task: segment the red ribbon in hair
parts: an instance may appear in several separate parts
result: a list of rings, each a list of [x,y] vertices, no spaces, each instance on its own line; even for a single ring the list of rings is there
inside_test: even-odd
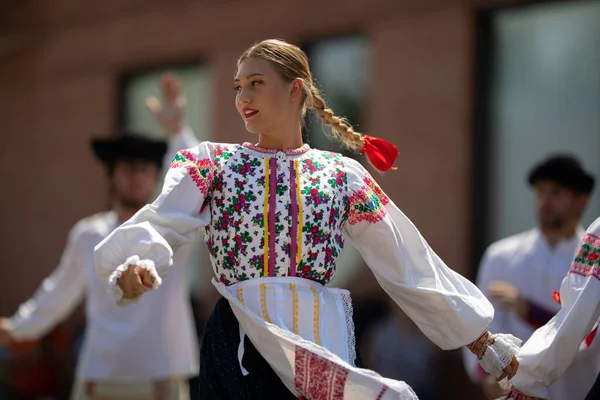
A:
[[[366,135],[363,137],[364,141],[364,145],[361,150],[367,157],[370,163],[378,170],[383,172],[389,169],[395,170],[398,168],[392,167],[399,153],[396,146],[382,139]]]

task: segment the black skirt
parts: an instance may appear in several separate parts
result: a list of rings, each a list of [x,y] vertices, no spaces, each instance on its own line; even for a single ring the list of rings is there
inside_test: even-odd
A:
[[[201,344],[199,386],[201,400],[248,400],[271,399],[285,400],[297,398],[285,386],[277,375],[266,361],[256,349],[247,336],[245,336],[244,351],[242,365],[250,373],[243,377],[238,359],[238,349],[240,341],[239,324],[227,300],[221,297],[218,301],[205,327]]]

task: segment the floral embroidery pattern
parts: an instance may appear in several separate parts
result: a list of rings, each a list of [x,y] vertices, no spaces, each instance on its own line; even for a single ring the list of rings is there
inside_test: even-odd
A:
[[[203,159],[197,159],[188,151],[184,151],[177,152],[169,168],[184,168],[188,170],[189,175],[204,196],[206,196],[211,182],[213,178],[212,176],[213,166],[211,160],[207,158]]]
[[[348,175],[343,156],[339,154],[314,150],[306,146],[296,151],[291,149],[287,153],[268,151],[252,145],[213,144],[213,159],[211,176],[206,178],[211,183],[206,202],[211,212],[211,224],[205,227],[204,237],[217,279],[227,285],[245,280],[269,276],[297,276],[325,284],[334,278],[336,261],[344,246],[344,228],[348,220],[350,195]],[[363,182],[376,196],[378,203],[383,204],[382,199],[388,199],[368,176],[365,180],[359,172],[360,177],[353,176],[353,182]],[[369,209],[365,209],[366,216],[373,214]]]
[[[342,219],[340,210],[345,210],[347,201],[345,194],[347,190],[347,177],[344,171],[343,157],[337,153],[317,151],[312,150],[309,157],[301,159],[298,166],[299,172],[298,177],[299,181],[300,201],[302,205],[300,233],[302,248],[302,256],[297,268],[297,276],[323,283],[329,282],[335,276],[335,261],[343,248],[344,243],[342,231],[345,220]]]
[[[300,399],[323,400],[342,400],[344,396],[344,389],[349,370],[340,365],[319,356],[297,345],[295,355],[295,371],[294,376],[295,386]]]
[[[374,180],[368,176],[365,176],[362,188],[350,196],[349,205],[349,211],[348,222],[353,225],[363,221],[372,223],[376,223],[382,220],[386,214],[385,207],[389,202],[389,199]]]
[[[586,277],[593,276],[600,280],[600,237],[590,233],[587,233],[584,237],[578,252],[573,263],[570,268],[569,273],[572,273]]]

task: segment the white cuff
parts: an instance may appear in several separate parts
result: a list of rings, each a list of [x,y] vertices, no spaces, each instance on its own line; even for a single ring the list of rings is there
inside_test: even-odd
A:
[[[155,290],[161,285],[162,281],[156,270],[154,262],[148,259],[141,260],[137,254],[126,259],[126,261],[115,269],[108,278],[109,288],[107,292],[109,296],[118,306],[125,306],[137,302],[138,298],[130,299],[124,299],[122,290],[118,285],[117,281],[128,268],[131,265],[135,265],[147,270],[153,279],[153,286],[150,290]]]
[[[498,379],[503,374],[503,370],[511,363],[513,356],[516,356],[519,352],[522,341],[510,334],[497,334],[493,336],[495,341],[486,348],[482,358],[479,360],[480,364],[485,371]]]

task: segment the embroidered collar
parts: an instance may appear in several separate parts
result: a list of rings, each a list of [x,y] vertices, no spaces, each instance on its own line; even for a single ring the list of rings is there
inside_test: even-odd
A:
[[[257,146],[248,142],[244,142],[242,146],[251,150],[267,154],[276,154],[280,152],[279,150],[275,149],[269,149]],[[287,149],[284,153],[289,156],[294,156],[306,153],[310,150],[310,146],[308,144],[304,144],[302,147],[294,149]]]

